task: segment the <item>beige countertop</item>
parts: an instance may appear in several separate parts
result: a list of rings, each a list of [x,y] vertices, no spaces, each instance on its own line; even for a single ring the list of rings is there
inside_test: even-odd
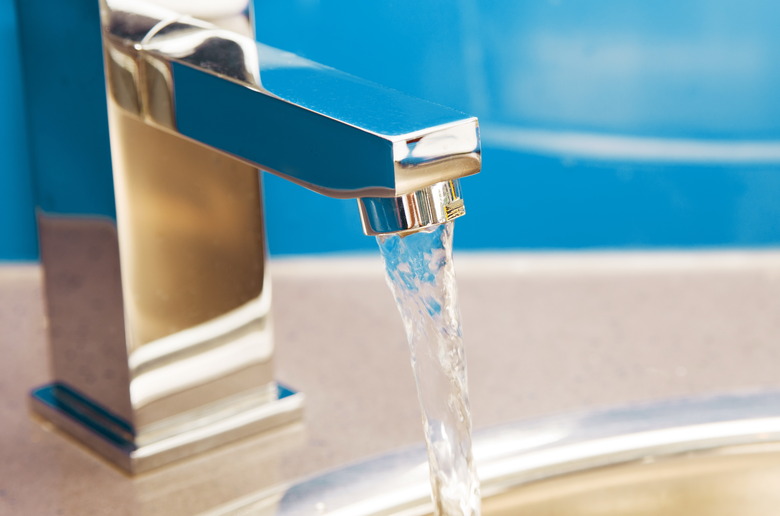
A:
[[[31,417],[26,406],[29,389],[48,381],[45,334],[39,269],[30,265],[0,266],[0,461],[0,515],[174,515],[203,513],[286,482],[422,441],[422,433],[402,327],[383,279],[377,257],[282,260],[273,262],[274,299],[278,379],[307,395],[304,421],[135,478],[130,478]],[[504,422],[556,413],[661,399],[780,387],[780,252],[614,254],[601,253],[472,255],[456,256],[475,426],[479,429]]]

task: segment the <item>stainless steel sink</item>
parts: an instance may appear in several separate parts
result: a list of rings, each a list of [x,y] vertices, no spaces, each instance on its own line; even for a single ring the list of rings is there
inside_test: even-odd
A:
[[[722,515],[765,516],[775,514],[780,504],[780,449],[776,444],[770,445],[727,447],[694,454],[684,454],[661,458],[652,464],[633,462],[558,477],[521,487],[487,499],[483,506],[486,515],[504,516],[521,514],[525,516],[550,515],[585,516],[640,516],[651,515],[680,516],[697,515],[718,516]]]
[[[722,515],[768,516],[776,513],[780,500],[780,393],[763,392],[667,402],[505,425],[477,435],[476,452],[483,489],[485,515],[565,516]],[[376,459],[308,480],[288,489],[280,498],[277,514],[288,516],[323,514],[343,516],[394,515],[430,515],[424,450],[414,449]]]

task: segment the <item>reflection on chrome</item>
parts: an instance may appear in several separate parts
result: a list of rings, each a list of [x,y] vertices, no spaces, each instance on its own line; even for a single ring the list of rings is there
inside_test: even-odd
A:
[[[172,394],[190,388],[203,381],[213,381],[221,377],[246,368],[248,364],[269,362],[272,357],[272,344],[266,327],[267,321],[257,317],[257,302],[251,302],[244,306],[216,319],[145,344],[129,355],[129,362],[132,379],[130,394],[134,406],[141,408]],[[258,313],[266,313],[267,309],[261,309]]]
[[[134,377],[138,377],[178,359],[200,354],[219,346],[222,340],[235,338],[238,333],[237,339],[244,340],[246,336],[263,330],[266,322],[255,317],[258,312],[263,313],[268,311],[270,303],[259,300],[253,300],[238,308],[204,323],[148,343],[129,354],[129,365]],[[269,358],[272,350],[266,341],[265,346],[259,346],[256,355],[262,359]]]

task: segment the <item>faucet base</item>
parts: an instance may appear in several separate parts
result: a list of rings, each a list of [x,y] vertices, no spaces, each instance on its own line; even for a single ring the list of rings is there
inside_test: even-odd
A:
[[[63,384],[54,382],[35,389],[31,392],[31,408],[33,412],[129,474],[141,473],[167,464],[279,426],[301,420],[304,395],[279,386],[277,399],[248,410],[201,425],[169,437],[141,445],[135,443],[132,426],[82,395]]]

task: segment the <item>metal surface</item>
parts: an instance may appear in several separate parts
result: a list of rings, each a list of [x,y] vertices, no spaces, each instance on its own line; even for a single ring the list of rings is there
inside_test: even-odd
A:
[[[770,445],[747,445],[723,448],[700,453],[663,457],[652,463],[633,462],[558,477],[511,490],[486,500],[482,511],[487,516],[537,516],[555,514],[571,516],[687,516],[692,515],[725,516],[738,514],[742,516],[772,516],[780,505],[780,491],[776,488],[780,480],[780,447],[777,442]]]
[[[40,176],[53,197],[41,199],[39,228],[50,331],[53,383],[33,396],[32,409],[126,470],[139,472],[300,417],[303,395],[281,395],[274,377],[270,295],[259,167],[332,197],[384,196],[426,199],[425,224],[444,222],[463,213],[454,179],[477,172],[480,165],[478,126],[475,118],[367,82],[255,42],[250,36],[139,1],[113,0],[100,2],[113,170],[98,178],[105,200],[95,204],[93,195],[64,212],[58,209],[55,175]],[[394,226],[393,231],[418,229],[423,215],[406,216],[402,202],[397,207],[409,224]],[[246,11],[234,18],[214,22],[249,29]]]
[[[364,231],[367,235],[375,235],[419,230],[450,221],[465,214],[465,208],[463,200],[460,195],[460,187],[458,181],[453,180],[435,184],[405,195],[387,198],[377,197],[359,199],[359,205]]]
[[[485,504],[485,514],[552,514],[541,509],[567,507],[561,514],[590,514],[607,515],[660,514],[646,508],[661,510],[663,514],[712,514],[706,510],[722,502],[747,504],[752,510],[743,514],[773,514],[761,511],[779,499],[775,481],[780,475],[774,459],[780,450],[780,392],[771,392],[669,402],[510,424],[476,434],[475,451]],[[341,469],[290,487],[279,502],[277,515],[284,516],[323,514],[334,516],[423,515],[431,514],[425,450],[417,448]],[[707,479],[722,487],[730,483],[730,491],[707,494]],[[699,500],[685,497],[690,492],[699,493]],[[537,512],[520,512],[536,506]],[[543,482],[561,482],[557,487]],[[729,456],[749,457],[729,460]],[[751,494],[763,497],[750,499]]]
[[[112,0],[105,3],[104,20],[109,91],[113,101],[145,121],[217,149],[328,196],[346,198],[373,196],[390,197],[409,193],[432,184],[478,173],[481,164],[477,120],[460,112],[397,92],[262,44],[250,38],[138,2]]]
[[[208,450],[234,440],[257,434],[300,419],[300,410],[303,403],[302,395],[279,386],[276,402],[255,403],[240,410],[231,409],[222,414],[210,414],[207,421],[197,424],[190,424],[168,435],[157,437],[153,442],[141,443],[134,434],[134,429],[124,421],[65,385],[56,383],[36,389],[32,394],[32,405],[35,412],[55,424],[59,428],[105,457],[124,470],[133,473],[141,473],[192,455],[196,451]]]

